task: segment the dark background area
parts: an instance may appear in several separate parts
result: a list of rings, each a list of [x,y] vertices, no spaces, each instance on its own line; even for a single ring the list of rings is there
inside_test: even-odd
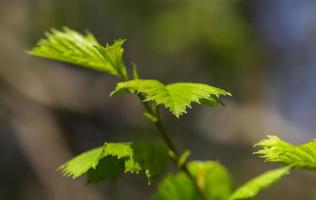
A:
[[[159,79],[166,83],[184,81],[208,83],[230,91],[234,96],[224,99],[225,107],[210,108],[197,105],[179,120],[163,111],[163,119],[180,149],[191,148],[191,160],[220,160],[231,172],[237,186],[254,176],[277,165],[266,164],[261,160],[252,155],[254,143],[272,133],[296,144],[315,138],[316,94],[315,86],[316,80],[316,2],[311,0],[132,0],[0,0],[0,200],[54,200],[149,199],[156,187],[156,181],[149,188],[144,177],[129,174],[114,182],[106,182],[95,185],[86,185],[84,177],[76,181],[62,177],[56,168],[74,155],[106,142],[139,140],[158,136],[157,132],[142,115],[142,105],[132,95],[121,95],[109,98],[109,94],[118,80],[112,76],[66,64],[27,56],[25,50],[32,48],[48,29],[66,26],[82,32],[90,30],[103,45],[119,38],[126,38],[124,59],[129,67],[131,62],[137,63],[141,77]],[[309,200],[316,199],[316,175],[310,172],[297,171],[277,184],[259,194],[258,200],[268,199]]]

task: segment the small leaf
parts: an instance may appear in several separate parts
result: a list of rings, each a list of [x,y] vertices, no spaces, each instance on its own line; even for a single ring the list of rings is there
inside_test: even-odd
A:
[[[250,199],[256,196],[260,191],[277,182],[284,176],[288,174],[291,168],[289,167],[285,167],[277,169],[268,171],[249,181],[245,184],[240,187],[230,196],[229,200],[245,200]]]
[[[132,68],[133,78],[135,79],[139,79],[139,76],[136,64],[134,63],[132,63]]]
[[[175,175],[168,175],[159,185],[159,187],[157,193],[153,196],[153,200],[203,200],[201,196],[192,182],[185,173],[181,172]]]
[[[231,180],[230,176],[225,168],[217,162],[209,161],[205,162],[193,161],[188,164],[188,168],[196,180],[200,188],[202,188],[206,196],[213,200],[226,200],[231,192]],[[172,175],[167,176],[160,184],[157,192],[154,196],[153,200],[202,200],[201,194],[188,176],[183,172],[179,172],[178,174]]]
[[[28,53],[32,55],[47,58],[66,62],[79,65],[90,68],[96,70],[102,71],[114,75],[122,77],[127,77],[127,73],[122,59],[123,51],[122,45],[124,44],[124,40],[118,40],[114,42],[114,44],[105,46],[100,45],[93,35],[90,33],[84,35],[77,32],[68,28],[65,28],[61,31],[54,29],[46,33],[46,39],[40,40],[38,44],[30,51]]]
[[[145,171],[145,173],[148,179],[150,185],[150,181],[158,176],[166,169],[169,159],[167,146],[164,143],[160,142],[138,142],[140,143],[135,143],[132,147],[134,151],[134,158],[142,167]]]
[[[142,142],[140,143],[107,143],[103,146],[83,153],[64,164],[58,169],[66,176],[76,178],[87,173],[88,175],[88,182],[97,182],[104,179],[114,179],[125,173],[138,173],[143,170],[150,181],[152,179],[160,175],[167,165],[168,159],[168,148],[163,143],[157,142]]]
[[[218,162],[214,161],[209,161],[203,162],[199,161],[195,161],[190,163],[189,163],[188,167],[194,177],[196,177],[198,185],[204,190],[207,196],[214,200],[227,200],[227,199],[231,193],[232,187],[232,180],[230,175],[227,169]]]
[[[185,150],[181,155],[178,160],[177,166],[180,168],[185,164],[187,160],[191,153],[190,150]]]
[[[118,159],[114,157],[110,156],[109,156],[100,160],[96,168],[94,169],[90,169],[88,172],[88,183],[93,183],[108,179],[113,180],[115,179],[124,173],[125,169],[125,163],[124,159]]]
[[[138,163],[134,161],[133,149],[131,147],[131,143],[106,143],[104,146],[85,152],[74,158],[63,165],[59,169],[65,176],[69,176],[75,178],[76,178],[86,173],[90,170],[95,170],[99,164],[102,159],[108,157],[113,157],[117,159],[123,159],[125,164],[123,172],[140,172],[141,168]],[[108,161],[104,163],[108,163],[109,159]]]
[[[154,123],[158,121],[158,118],[152,114],[146,111],[142,114],[144,114],[144,116],[152,122]]]
[[[254,146],[261,148],[254,154],[256,154],[263,158],[268,162],[276,162],[291,166],[296,168],[300,168],[316,170],[316,140],[313,140],[307,143],[301,145],[295,146],[282,140],[276,136],[270,136],[269,134],[268,138],[261,141]]]
[[[122,82],[118,83],[115,89],[111,94],[111,95],[122,92],[143,93],[147,95],[144,101],[154,101],[158,105],[162,104],[168,109],[177,117],[178,117],[186,113],[186,109],[191,107],[191,103],[195,102],[196,103],[214,106],[223,104],[218,97],[223,96],[230,96],[231,94],[221,89],[211,86],[205,84],[193,83],[177,83],[165,85],[160,82],[156,80],[147,80],[137,79],[139,80],[134,80]]]
[[[103,147],[93,149],[83,153],[74,158],[63,165],[58,169],[66,176],[69,176],[75,178],[76,178],[87,172],[90,169],[95,169],[99,162],[100,157],[102,150]]]

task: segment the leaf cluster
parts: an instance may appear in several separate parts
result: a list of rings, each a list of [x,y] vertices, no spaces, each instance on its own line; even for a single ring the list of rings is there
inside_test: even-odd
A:
[[[160,130],[165,143],[157,142],[141,142],[107,143],[100,147],[90,150],[79,155],[62,165],[59,169],[65,176],[76,178],[86,174],[89,182],[97,182],[103,180],[113,180],[125,173],[145,174],[149,181],[161,175],[167,167],[169,159],[174,162],[176,166],[180,171],[166,176],[161,182],[153,198],[155,200],[245,200],[253,198],[262,190],[276,182],[289,173],[292,168],[299,168],[316,169],[316,142],[312,141],[301,145],[295,146],[282,140],[276,136],[270,136],[255,145],[261,149],[254,153],[270,162],[278,162],[286,165],[281,168],[268,171],[250,180],[234,190],[231,176],[226,168],[216,161],[194,161],[187,163],[189,150],[180,155],[175,152],[159,120],[158,129]],[[65,27],[62,31],[52,29],[28,54],[74,64],[114,75],[122,79],[116,86],[111,95],[126,92],[137,94],[143,102],[147,110],[145,115],[157,125],[159,119],[158,106],[162,105],[178,118],[187,113],[187,109],[191,107],[192,102],[212,106],[223,105],[220,96],[232,96],[228,91],[206,84],[186,82],[180,82],[169,84],[164,84],[157,80],[139,79],[136,66],[133,64],[133,79],[129,80],[129,75],[123,60],[123,40],[118,40],[111,44],[101,45],[91,33],[82,34]]]
[[[260,149],[254,153],[268,162],[275,162],[279,163],[295,168],[300,168],[307,169],[316,170],[316,141],[314,140],[307,142],[307,143],[295,146],[289,143],[282,140],[276,136],[269,135],[267,138],[254,145]]]
[[[128,76],[126,68],[123,61],[123,50],[122,46],[125,40],[117,40],[111,45],[107,44],[103,47],[90,32],[84,35],[68,28],[65,28],[61,31],[54,29],[46,33],[46,38],[41,40],[31,51],[28,51],[29,54],[36,56],[62,61],[105,72],[123,78],[121,79],[127,80]],[[134,64],[133,73],[135,78],[136,79],[118,83],[112,95],[119,92],[126,91],[137,93],[141,92],[147,95],[145,101],[154,101],[157,105],[162,104],[168,109],[177,117],[186,113],[186,109],[191,107],[192,102],[205,104],[210,106],[221,105],[223,104],[218,97],[223,96],[231,95],[230,93],[218,88],[206,84],[192,83],[177,83],[165,85],[156,80],[139,80],[136,67]]]

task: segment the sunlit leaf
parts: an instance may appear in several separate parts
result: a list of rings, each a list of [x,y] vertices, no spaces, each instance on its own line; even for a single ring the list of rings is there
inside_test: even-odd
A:
[[[145,173],[149,180],[149,181],[154,178],[160,175],[166,168],[169,160],[168,151],[169,151],[167,147],[164,143],[158,142],[143,142],[141,143],[136,143],[132,146],[135,153],[134,154],[134,159],[145,169]]]
[[[122,46],[125,40],[117,40],[111,45],[102,46],[98,42],[93,35],[89,33],[85,35],[79,33],[75,31],[65,27],[62,31],[54,29],[46,33],[46,38],[39,41],[37,45],[30,51],[28,53],[32,55],[47,58],[66,62],[75,64],[97,70],[109,73],[117,76],[126,77],[127,73],[122,59],[123,51]]]
[[[74,158],[66,163],[60,167],[60,169],[64,175],[76,178],[84,174],[90,170],[96,169],[102,159],[108,157],[113,157],[117,159],[121,159],[125,160],[125,167],[123,172],[140,172],[141,168],[138,163],[135,162],[133,155],[133,150],[131,147],[131,143],[106,143],[104,146],[85,152]]]
[[[295,146],[282,140],[276,136],[268,136],[268,138],[261,141],[254,146],[261,148],[254,154],[256,154],[263,158],[268,162],[276,162],[291,166],[297,168],[303,168],[316,170],[316,141],[314,140],[301,145]]]
[[[198,185],[203,191],[205,196],[213,200],[226,200],[229,196],[231,192],[231,179],[229,174],[227,170],[221,165],[217,162],[209,161],[205,162],[196,161],[188,163],[188,167],[194,178],[195,178]],[[194,183],[192,181],[184,172],[179,172],[178,174],[172,175],[167,176],[160,184],[157,192],[154,196],[153,200],[201,200],[203,199],[201,194]]]
[[[69,161],[60,167],[61,172],[66,176],[76,178],[87,173],[88,175],[88,182],[96,182],[105,179],[114,179],[124,173],[138,173],[143,170],[150,182],[150,180],[160,175],[167,165],[168,157],[168,148],[163,144],[159,142],[143,142],[139,143],[107,143],[103,146],[83,153]]]
[[[250,199],[256,196],[260,191],[277,182],[284,176],[288,174],[289,174],[290,168],[291,167],[284,167],[282,168],[276,169],[268,171],[252,179],[240,187],[230,196],[229,200],[245,200]]]
[[[112,95],[117,93],[124,92],[143,93],[147,95],[144,101],[154,101],[158,105],[162,104],[168,109],[177,117],[178,117],[186,113],[186,109],[191,107],[191,103],[196,103],[208,105],[212,106],[219,105],[223,104],[218,97],[223,96],[231,95],[230,93],[218,88],[209,85],[196,83],[177,83],[165,85],[160,82],[156,80],[145,80],[137,79],[118,83],[115,89],[111,94]]]

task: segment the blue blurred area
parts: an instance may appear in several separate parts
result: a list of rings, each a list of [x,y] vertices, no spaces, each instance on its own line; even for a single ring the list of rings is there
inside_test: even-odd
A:
[[[267,92],[267,97],[277,102],[277,104],[284,116],[311,136],[308,137],[316,136],[314,132],[316,127],[314,122],[316,111],[314,104],[316,99],[315,83],[316,67],[315,53],[316,47],[315,39],[316,23],[316,1],[261,1],[256,5],[257,9],[255,15],[258,29],[264,41],[266,47],[270,52],[268,53],[269,57],[267,75],[268,85],[274,91],[271,93]]]

